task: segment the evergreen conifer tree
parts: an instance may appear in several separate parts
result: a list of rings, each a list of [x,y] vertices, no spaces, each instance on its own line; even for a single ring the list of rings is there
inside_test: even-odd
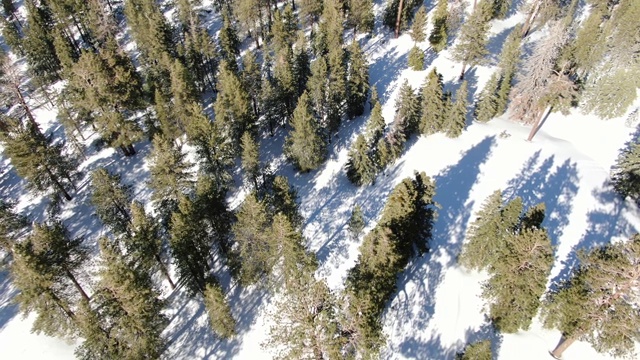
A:
[[[285,214],[293,227],[298,228],[302,225],[304,219],[302,217],[299,212],[298,195],[295,188],[291,187],[286,177],[278,175],[274,177],[272,182],[268,201],[272,208],[270,211],[275,214],[280,213]]]
[[[243,67],[241,78],[244,88],[246,88],[251,99],[253,109],[255,117],[258,118],[260,114],[259,108],[260,100],[262,79],[261,78],[260,66],[257,61],[253,52],[246,52],[242,59]]]
[[[121,184],[121,177],[117,174],[111,174],[104,168],[97,168],[91,175],[91,201],[96,210],[96,212],[101,221],[106,225],[116,234],[121,234],[127,231],[131,220],[131,216],[129,210],[129,205],[131,201],[131,186]]]
[[[356,139],[349,151],[347,163],[345,165],[347,177],[353,184],[359,186],[374,183],[376,172],[376,168],[371,155],[364,136],[361,133]]]
[[[371,112],[371,115],[367,123],[366,132],[366,138],[368,142],[368,146],[370,149],[374,149],[379,140],[383,138],[384,133],[386,125],[385,120],[382,115],[382,108],[380,103],[376,102]]]
[[[429,36],[429,41],[433,50],[436,52],[439,52],[445,48],[447,44],[448,38],[447,20],[449,16],[448,9],[448,0],[438,0],[434,14],[432,19],[433,27]]]
[[[326,145],[320,133],[317,122],[314,118],[309,108],[309,98],[305,91],[298,101],[298,104],[294,112],[291,124],[293,129],[290,133],[285,142],[285,152],[296,168],[303,172],[306,172],[317,168],[325,160],[326,154]]]
[[[565,349],[578,339],[588,341],[598,352],[608,353],[614,356],[633,356],[635,352],[635,344],[640,336],[634,324],[638,323],[640,315],[637,310],[638,302],[636,294],[640,279],[638,273],[640,254],[640,236],[636,233],[629,241],[603,245],[579,254],[580,264],[571,274],[569,279],[560,283],[556,289],[552,290],[546,299],[542,315],[545,327],[556,328],[562,332],[564,340],[550,353],[556,358],[560,358]]]
[[[474,116],[477,121],[485,123],[492,119],[497,115],[498,107],[498,97],[497,93],[499,86],[499,73],[494,72],[482,91],[476,104],[475,103]]]
[[[21,35],[15,20],[8,20],[4,17],[0,17],[0,21],[2,25],[2,35],[6,43],[13,52],[20,56],[24,56],[25,52]]]
[[[356,204],[353,209],[348,224],[348,230],[350,235],[353,240],[357,240],[362,233],[364,229],[365,225],[365,221],[361,206]]]
[[[614,165],[611,176],[614,188],[619,194],[626,198],[628,196],[635,200],[636,202],[640,201],[640,173],[639,169],[640,161],[640,144],[636,142],[627,149],[623,150],[619,155],[615,165]]]
[[[422,3],[417,0],[388,0],[383,13],[383,24],[391,29],[395,29],[396,37],[398,36],[400,30],[403,30],[408,28],[414,15],[415,8]]]
[[[426,39],[426,33],[425,29],[427,24],[427,13],[423,4],[415,14],[415,16],[411,27],[411,31],[410,35],[414,43],[424,42]]]
[[[327,115],[328,79],[328,69],[325,57],[321,56],[311,63],[311,75],[307,83],[307,91],[313,111],[317,118],[323,119]]]
[[[464,245],[460,256],[458,260],[460,264],[470,269],[481,270],[498,261],[500,253],[499,249],[503,246],[503,236],[516,224],[510,224],[503,221],[502,214],[503,203],[501,190],[497,190],[485,200],[473,223],[470,226],[467,232],[467,241]]]
[[[53,143],[53,138],[45,136],[31,122],[24,124],[13,120],[12,131],[5,133],[0,133],[0,137],[4,145],[4,154],[10,159],[18,174],[27,181],[28,186],[36,191],[43,192],[53,189],[67,200],[71,201],[72,197],[69,193],[69,187],[76,188],[73,179],[76,166],[74,161],[63,155],[63,143]]]
[[[415,46],[410,50],[410,51],[408,59],[408,64],[410,68],[416,71],[420,71],[423,70],[424,66],[424,52],[419,47]]]
[[[236,322],[232,315],[230,307],[224,296],[223,290],[219,284],[215,283],[210,283],[206,285],[203,297],[204,302],[209,318],[210,324],[214,332],[219,336],[226,339],[230,338],[236,334],[235,325],[236,327]]]
[[[240,54],[240,41],[235,28],[233,25],[229,14],[225,12],[223,15],[223,26],[219,34],[219,38],[220,54],[229,68],[235,72],[237,69],[237,63],[236,59]]]
[[[308,79],[311,75],[310,58],[308,42],[305,33],[302,31],[298,31],[298,40],[294,48],[293,71],[297,86],[297,91],[296,96],[300,96],[306,88]]]
[[[467,66],[471,68],[482,63],[484,58],[489,53],[486,48],[488,40],[487,34],[489,27],[487,12],[489,11],[487,5],[490,0],[481,0],[481,2],[474,10],[470,17],[462,26],[457,44],[452,50],[452,57],[454,60],[462,63],[462,70],[459,78],[462,82]]]
[[[357,41],[353,41],[349,48],[349,64],[347,78],[347,111],[347,117],[351,119],[364,113],[364,106],[368,96],[369,88],[369,71],[366,59]]]
[[[21,233],[25,229],[29,226],[29,222],[26,216],[15,213],[13,209],[16,204],[0,199],[0,248],[8,253],[13,252],[13,246]]]
[[[257,191],[259,186],[258,182],[261,170],[261,166],[259,158],[259,152],[258,145],[249,133],[245,132],[241,139],[242,157],[241,155],[242,163],[242,168],[245,174],[246,180],[254,185],[254,190]]]
[[[395,108],[396,112],[393,126],[397,127],[404,137],[405,139],[417,132],[421,116],[420,97],[409,84],[406,78],[400,88],[396,102]]]
[[[56,53],[55,47],[53,41],[53,30],[54,24],[51,12],[45,2],[38,7],[33,0],[25,1],[27,13],[27,25],[24,35],[23,44],[30,72],[36,77],[38,82],[44,84],[48,84],[60,79],[59,72],[61,69],[61,65]]]
[[[21,291],[16,299],[20,306],[20,311],[26,315],[32,312],[38,313],[32,328],[35,333],[42,333],[51,336],[65,336],[73,334],[76,330],[74,309],[77,299],[81,298],[87,301],[90,299],[77,279],[78,275],[88,256],[88,249],[82,245],[82,238],[70,238],[66,228],[60,221],[51,225],[41,224],[35,224],[32,234],[23,241],[14,246],[14,261],[11,267],[14,285]],[[77,296],[73,295],[72,287],[77,291]]]
[[[424,135],[432,134],[444,130],[444,125],[447,114],[446,113],[447,108],[443,92],[443,88],[442,75],[434,68],[427,76],[420,90],[421,94],[422,107],[420,123],[420,133]]]
[[[374,28],[374,19],[373,4],[372,0],[349,0],[349,14],[347,18],[347,28],[353,28],[354,33],[371,33]]]
[[[483,340],[466,346],[463,352],[456,354],[456,360],[489,360],[493,359],[491,347],[491,342],[488,340]]]
[[[452,106],[447,113],[447,118],[445,127],[447,136],[451,138],[455,138],[460,136],[466,125],[467,103],[467,82],[463,81],[456,93],[456,99]]]

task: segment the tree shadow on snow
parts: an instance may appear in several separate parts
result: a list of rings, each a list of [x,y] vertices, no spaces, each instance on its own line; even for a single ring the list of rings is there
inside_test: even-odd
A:
[[[0,331],[2,331],[7,324],[19,313],[19,306],[14,300],[14,299],[18,292],[14,287],[12,283],[9,271],[3,268],[0,272]]]
[[[436,194],[434,199],[440,206],[434,228],[429,253],[412,261],[398,280],[398,289],[389,306],[384,317],[393,320],[394,331],[405,334],[405,338],[394,351],[402,353],[405,357],[421,359],[434,359],[453,358],[457,349],[443,347],[439,335],[432,332],[430,339],[417,338],[409,329],[426,329],[435,311],[435,294],[447,268],[454,264],[460,251],[474,203],[469,201],[470,193],[480,174],[480,167],[487,161],[496,142],[495,137],[491,135],[464,152],[458,163],[447,168],[434,178],[436,186]],[[419,310],[414,309],[416,304],[420,305]]]

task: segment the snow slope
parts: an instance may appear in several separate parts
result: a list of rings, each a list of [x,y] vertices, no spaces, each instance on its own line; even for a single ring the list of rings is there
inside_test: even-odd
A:
[[[562,279],[575,263],[575,250],[626,238],[640,228],[640,217],[635,206],[616,197],[607,181],[610,168],[618,153],[636,130],[625,125],[625,117],[605,121],[575,111],[568,116],[551,114],[534,140],[525,142],[529,128],[510,122],[505,115],[486,124],[471,123],[461,137],[451,140],[440,134],[410,139],[405,154],[370,186],[358,188],[349,183],[343,170],[350,144],[364,127],[368,114],[346,123],[333,141],[329,160],[318,170],[305,175],[298,174],[284,161],[281,152],[284,134],[264,138],[262,144],[263,156],[279,174],[286,175],[299,192],[302,213],[305,218],[304,234],[320,262],[319,276],[327,279],[332,289],[341,290],[348,269],[356,263],[359,243],[348,239],[346,225],[354,204],[362,206],[367,222],[366,232],[373,228],[389,193],[398,182],[417,171],[424,171],[435,180],[439,211],[430,253],[412,261],[398,279],[398,289],[390,302],[383,319],[388,342],[381,356],[386,359],[450,359],[467,343],[482,339],[491,339],[500,359],[544,359],[560,339],[560,332],[542,329],[536,320],[529,331],[502,336],[493,332],[484,316],[480,283],[487,275],[461,269],[456,263],[467,228],[484,199],[497,189],[502,189],[508,197],[521,196],[527,206],[542,202],[546,204],[547,216],[544,222],[556,247],[556,260],[549,282]],[[242,288],[228,279],[223,282],[238,323],[238,338],[220,342],[210,331],[206,314],[201,303],[187,298],[182,292],[164,292],[172,304],[166,313],[171,322],[165,333],[170,343],[165,358],[170,359],[269,359],[273,355],[261,345],[268,335],[270,294],[259,288]],[[434,66],[443,74],[445,89],[455,92],[461,65],[451,61],[448,50],[437,55],[427,50],[425,71],[407,70],[407,54],[413,44],[407,33],[396,39],[384,31],[369,38],[359,38],[370,59],[371,83],[377,86],[383,105],[383,113],[388,122],[392,120],[396,93],[405,78],[416,89]],[[0,272],[0,356],[4,359],[72,359],[75,344],[28,333],[34,317],[22,318],[11,300],[15,294],[6,271]],[[134,185],[136,200],[147,201],[150,194],[145,184],[149,171],[144,156],[149,153],[149,143],[137,144],[139,155],[124,160],[110,149],[91,150],[81,168],[85,173],[101,165],[122,173],[124,181]],[[89,207],[86,176],[74,202],[63,205],[63,217],[76,235],[85,235],[90,243],[101,234],[100,225]],[[46,199],[26,195],[23,184],[4,159],[0,174],[0,195],[20,199],[19,210],[39,221],[45,218]],[[511,18],[492,24],[491,52],[497,54],[510,29],[523,18],[515,12]],[[470,99],[481,90],[495,68],[491,64],[469,70]],[[609,359],[597,353],[586,343],[577,342],[565,352],[565,359]],[[44,127],[61,135],[62,130],[55,120],[55,113],[43,107],[35,113]],[[232,205],[238,205],[244,195],[243,188],[236,188],[229,200]],[[377,0],[376,7],[378,23],[383,1]],[[90,287],[91,279],[83,279]]]

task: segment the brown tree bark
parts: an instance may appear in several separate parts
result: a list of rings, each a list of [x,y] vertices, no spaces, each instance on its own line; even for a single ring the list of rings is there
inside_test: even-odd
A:
[[[73,274],[67,269],[65,269],[66,274],[68,278],[72,281],[74,285],[84,299],[88,302],[91,300],[78,282]]]
[[[53,172],[46,166],[45,165],[45,169],[50,178],[54,183],[54,184],[58,190],[62,193],[66,200],[68,201],[73,200],[71,196],[60,182],[57,176],[53,174]]]
[[[544,110],[544,111],[540,112],[540,114],[537,119],[532,128],[527,139],[528,142],[532,141],[532,140],[539,130],[541,126],[542,121],[545,115],[546,114],[550,113],[553,107],[549,107]]]
[[[174,283],[169,274],[168,270],[166,266],[162,261],[162,260],[158,254],[157,255],[156,253],[155,258],[158,263],[160,267],[160,269],[163,275],[168,281],[172,289],[175,289],[176,287],[175,283]]]
[[[459,77],[459,81],[463,81],[464,79],[464,77],[466,69],[467,64],[465,63],[463,63],[462,69]]]
[[[403,5],[404,0],[400,0],[398,7],[398,12],[396,21],[395,32],[395,38],[398,38],[399,34],[400,27],[402,15]]]
[[[571,345],[576,341],[576,337],[570,337],[566,338],[563,336],[560,342],[553,351],[550,352],[550,355],[556,359],[561,359],[563,352]]]

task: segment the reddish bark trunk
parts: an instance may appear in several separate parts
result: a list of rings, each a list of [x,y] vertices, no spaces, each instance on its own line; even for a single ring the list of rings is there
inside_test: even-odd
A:
[[[560,342],[553,351],[550,352],[550,355],[556,359],[561,359],[563,352],[572,344],[576,341],[576,337],[572,337],[566,338],[563,336]]]
[[[84,299],[88,302],[90,301],[90,299],[79,283],[77,281],[73,275],[69,270],[65,270],[67,276],[73,283],[76,288]]]
[[[403,6],[403,0],[400,0],[398,7],[398,12],[396,21],[395,32],[395,38],[398,38],[401,21]]]

